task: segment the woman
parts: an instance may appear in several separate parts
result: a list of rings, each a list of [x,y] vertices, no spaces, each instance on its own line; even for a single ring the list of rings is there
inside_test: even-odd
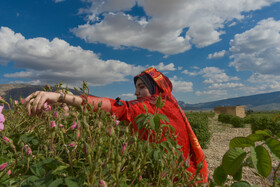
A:
[[[106,98],[100,98],[92,96],[85,98],[82,96],[77,96],[60,93],[48,92],[35,92],[26,98],[27,103],[26,107],[29,115],[33,115],[39,113],[45,102],[51,103],[62,102],[74,106],[78,106],[82,104],[88,103],[93,105],[96,110],[98,106],[98,103],[102,102],[101,109],[102,109],[113,114],[120,120],[124,120],[132,123],[135,130],[138,130],[135,124],[135,117],[142,113],[146,113],[143,104],[147,107],[149,113],[154,113],[155,108],[154,104],[158,96],[159,96],[166,100],[164,106],[160,111],[160,113],[166,115],[169,119],[169,124],[175,128],[176,139],[182,150],[185,159],[190,157],[190,166],[187,170],[192,173],[196,173],[197,165],[202,162],[203,166],[200,171],[203,176],[203,182],[207,182],[208,174],[208,169],[204,154],[194,133],[184,113],[171,93],[172,89],[172,84],[168,78],[153,67],[147,69],[140,74],[134,77],[134,82],[136,89],[135,94],[138,99],[126,102],[118,99],[117,100]],[[147,139],[147,135],[144,134],[143,139]],[[33,107],[31,109],[31,103],[33,103]]]

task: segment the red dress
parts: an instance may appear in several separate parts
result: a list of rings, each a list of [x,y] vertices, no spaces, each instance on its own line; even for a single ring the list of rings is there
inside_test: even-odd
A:
[[[208,169],[204,154],[194,133],[183,111],[178,104],[176,100],[171,93],[172,89],[172,85],[169,79],[154,68],[150,68],[142,72],[149,74],[157,84],[157,89],[156,94],[152,95],[152,96],[126,102],[126,101],[121,100],[117,102],[113,99],[105,98],[99,98],[99,101],[102,101],[102,108],[108,108],[111,114],[115,114],[118,119],[122,121],[124,120],[130,122],[132,122],[134,130],[138,130],[134,120],[136,116],[145,112],[143,105],[144,103],[147,108],[149,113],[154,113],[155,108],[155,104],[156,98],[160,95],[164,99],[166,99],[164,107],[158,112],[165,115],[169,118],[169,125],[172,125],[175,129],[175,135],[178,135],[176,140],[181,147],[185,159],[192,155],[190,162],[190,166],[187,170],[195,174],[197,164],[203,161],[203,166],[200,172],[203,176],[203,182],[207,182],[208,178]],[[87,101],[89,103],[91,103],[95,97],[88,96]],[[144,133],[143,139],[148,139],[148,133]]]

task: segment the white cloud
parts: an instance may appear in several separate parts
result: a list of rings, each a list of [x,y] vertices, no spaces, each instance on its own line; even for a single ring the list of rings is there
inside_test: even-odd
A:
[[[187,70],[183,70],[185,71],[182,71],[182,73],[190,76],[195,76],[201,73],[197,72],[191,72]]]
[[[236,68],[236,70],[247,70],[263,74],[269,74],[280,75],[280,65],[279,61],[280,57],[280,21],[275,21],[272,17],[261,21],[253,28],[240,34],[235,35],[234,39],[230,43],[231,47],[230,50],[232,53],[231,57],[233,60],[230,65]]]
[[[202,0],[198,1],[192,0],[155,0],[151,1],[147,0],[88,0],[91,4],[90,8],[80,10],[80,13],[87,13],[88,23],[80,25],[72,30],[77,36],[89,42],[93,43],[100,42],[116,48],[123,46],[132,46],[160,52],[167,55],[181,53],[191,49],[192,45],[196,45],[196,47],[204,47],[215,43],[221,40],[220,37],[224,33],[223,29],[225,24],[235,19],[240,20],[245,17],[241,13],[260,9],[265,6],[269,6],[274,2],[279,2],[279,0],[256,0],[252,1],[244,0]],[[127,13],[135,4],[142,8],[146,14],[141,17],[133,17]],[[182,32],[186,29],[188,29],[186,33]]]
[[[156,69],[160,71],[172,71],[176,70],[174,63],[171,63],[166,65],[165,66],[163,62],[162,62],[155,66]]]
[[[280,76],[277,76],[269,74],[265,75],[258,73],[254,73],[253,76],[252,74],[248,80],[249,82],[254,83],[268,83],[272,81],[280,81]]]
[[[208,59],[212,59],[221,58],[225,56],[226,52],[227,51],[223,50],[221,51],[213,53],[215,54],[210,54],[208,55]]]
[[[188,70],[184,70],[182,73],[186,74],[191,76],[202,75],[203,78],[205,78],[204,83],[209,84],[218,83],[227,82],[233,80],[239,80],[239,78],[235,76],[233,77],[228,76],[225,72],[224,74],[224,70],[220,69],[217,67],[206,67],[196,72],[189,72]]]
[[[173,91],[176,92],[192,92],[193,90],[193,84],[194,83],[185,81],[177,80],[177,78],[175,75],[172,79],[171,77],[170,80],[172,83],[173,87]]]
[[[244,84],[240,83],[215,83],[209,86],[210,89],[226,89],[239,88],[244,87]]]
[[[195,94],[199,96],[208,95],[212,95],[216,96],[227,95],[227,91],[225,90],[209,90],[207,91],[202,91],[204,92],[199,91],[198,90]]]
[[[130,98],[135,98],[136,96],[135,95],[131,93],[126,93],[128,94],[121,94],[121,97]]]
[[[55,38],[51,41],[44,38],[38,38],[26,39],[21,34],[17,33],[6,27],[1,27],[0,32],[0,59],[4,59],[0,63],[4,64],[8,61],[14,61],[15,67],[27,69],[24,71],[13,73],[8,73],[3,76],[7,77],[24,78],[34,81],[40,80],[43,83],[56,83],[62,81],[65,83],[70,83],[73,85],[80,85],[83,80],[87,81],[91,85],[105,85],[114,82],[127,81],[127,76],[132,76],[136,75],[144,69],[144,67],[130,65],[117,60],[109,60],[103,61],[94,53],[88,50],[84,50],[80,47],[73,47],[63,40]]]
[[[55,3],[59,3],[64,1],[66,0],[54,0]]]

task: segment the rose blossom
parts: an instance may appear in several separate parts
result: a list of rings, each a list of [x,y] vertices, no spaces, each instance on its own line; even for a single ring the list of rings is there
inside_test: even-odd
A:
[[[127,146],[127,143],[125,143],[122,147],[122,153],[123,155],[125,151]]]
[[[54,128],[56,126],[56,122],[55,121],[51,121],[50,126],[52,128]]]
[[[5,118],[3,114],[2,115],[2,111],[4,107],[5,106],[0,106],[0,131],[4,130],[4,124],[3,124],[5,120]]]
[[[75,121],[74,124],[69,128],[72,130],[74,130],[78,125]]]
[[[0,167],[0,171],[4,169],[8,166],[8,162],[1,164]]]

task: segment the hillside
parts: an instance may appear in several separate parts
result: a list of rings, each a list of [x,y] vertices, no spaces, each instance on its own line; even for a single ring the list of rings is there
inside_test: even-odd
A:
[[[250,109],[254,111],[265,111],[280,110],[280,91],[276,92],[261,94],[257,94],[255,95],[232,98],[221,100],[210,102],[194,104],[186,104],[183,102],[179,103],[184,110],[211,110],[216,106],[226,106],[245,105],[246,107],[246,111]]]
[[[179,105],[185,110],[212,110],[216,106],[227,106],[244,105],[246,106],[246,110],[250,109],[254,111],[271,111],[280,110],[280,91],[276,92],[246,96],[215,101],[195,104],[187,104],[179,100]],[[43,90],[43,86],[41,85],[14,84],[0,84],[0,96],[6,98],[4,99],[9,99],[10,97],[15,100],[16,98],[17,100],[21,97],[25,97],[34,92],[38,90]],[[75,94],[79,94],[74,90],[69,90]]]

